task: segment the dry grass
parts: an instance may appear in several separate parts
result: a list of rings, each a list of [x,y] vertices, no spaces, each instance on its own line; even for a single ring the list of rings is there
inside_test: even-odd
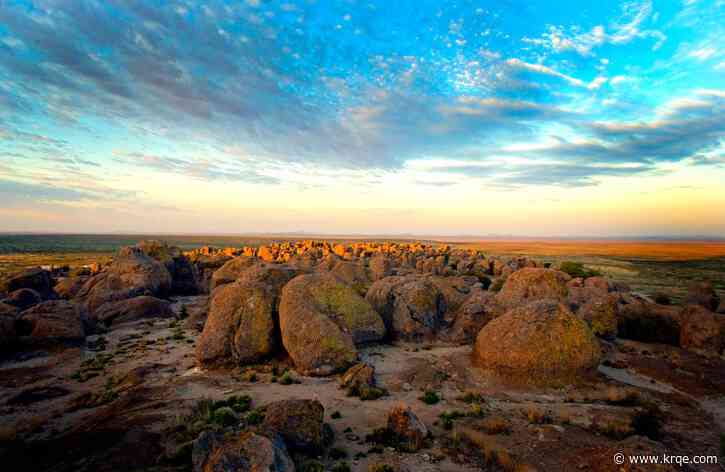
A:
[[[501,417],[497,416],[492,416],[483,420],[480,424],[481,429],[487,433],[492,435],[508,433],[510,430],[510,426],[509,422],[505,419]]]
[[[522,239],[520,240],[485,240],[473,242],[455,243],[456,247],[476,249],[495,254],[509,254],[539,256],[566,256],[570,255],[637,258],[673,261],[697,260],[725,256],[725,242],[691,241],[627,241],[605,240],[576,240]]]
[[[496,441],[495,437],[480,432],[469,428],[461,428],[458,432],[461,436],[478,449],[482,455],[486,464],[500,466],[503,470],[513,472],[517,470],[518,464],[510,453]]]
[[[525,411],[526,418],[530,424],[544,424],[551,423],[551,417],[547,412],[540,408],[533,405],[528,405]]]

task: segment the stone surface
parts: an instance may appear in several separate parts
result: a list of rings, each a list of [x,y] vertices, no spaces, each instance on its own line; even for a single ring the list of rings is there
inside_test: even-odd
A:
[[[280,435],[291,450],[314,452],[322,450],[324,439],[324,408],[318,400],[293,399],[277,401],[266,405],[265,417],[263,427]]]
[[[400,444],[405,450],[412,452],[420,450],[424,445],[425,440],[428,435],[428,430],[424,423],[415,415],[409,406],[402,404],[394,407],[388,414],[387,426],[389,430],[395,433]]]
[[[192,459],[192,471],[197,472],[295,472],[295,466],[288,453],[284,442],[278,438],[270,438],[251,432],[236,433],[234,437],[225,437],[224,435],[211,432],[204,432],[193,442]]]
[[[357,360],[356,345],[382,340],[385,335],[385,327],[381,318],[372,308],[369,303],[354,290],[330,274],[310,274],[296,277],[283,288],[279,310],[280,328],[283,344],[299,371],[312,375],[326,375],[346,369]]]
[[[482,329],[477,338],[474,350],[474,361],[483,368],[492,370],[504,377],[509,377],[518,381],[529,381],[545,383],[561,383],[571,381],[584,372],[594,369],[598,365],[601,358],[601,350],[598,342],[585,322],[576,317],[565,305],[551,300],[545,300],[531,303],[511,310],[490,322]]]

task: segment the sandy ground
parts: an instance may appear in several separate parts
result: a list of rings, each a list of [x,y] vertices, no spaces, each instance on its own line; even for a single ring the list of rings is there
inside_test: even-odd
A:
[[[608,388],[631,388],[659,404],[667,413],[663,443],[670,453],[720,454],[719,443],[725,419],[725,364],[722,359],[711,361],[684,357],[683,374],[675,378],[668,372],[666,347],[640,363],[641,350],[653,348],[626,342],[625,349],[616,343],[610,347],[608,356],[626,368],[603,367],[591,378],[583,379],[579,385],[555,390],[505,386],[470,364],[470,347],[432,346],[406,344],[374,346],[362,349],[361,358],[375,367],[378,384],[388,390],[388,395],[372,402],[346,396],[335,378],[316,378],[293,375],[301,383],[288,385],[270,382],[272,375],[259,368],[256,382],[242,381],[241,370],[205,371],[194,366],[194,340],[199,333],[172,319],[154,319],[118,327],[107,333],[105,351],[72,348],[56,353],[38,352],[0,364],[0,421],[4,435],[11,433],[30,441],[46,440],[49,460],[53,460],[54,445],[67,468],[57,465],[54,470],[82,470],[88,456],[109,445],[89,445],[76,451],[63,438],[94,433],[98,429],[112,431],[133,444],[128,431],[151,432],[163,449],[176,447],[167,441],[167,432],[200,398],[223,399],[233,394],[250,394],[255,407],[277,400],[293,398],[318,399],[325,408],[325,420],[335,432],[335,447],[346,450],[352,471],[366,471],[370,463],[388,463],[409,471],[446,471],[481,470],[481,457],[450,446],[459,428],[480,428],[484,418],[468,417],[456,420],[453,430],[445,430],[439,417],[443,412],[469,412],[472,407],[459,399],[465,392],[476,392],[484,397],[482,417],[502,417],[509,426],[509,433],[496,435],[495,442],[523,463],[531,464],[539,470],[616,470],[591,466],[586,452],[617,446],[618,440],[599,433],[593,425],[632,414],[633,408],[607,402]],[[408,403],[433,433],[431,447],[415,453],[402,454],[390,449],[370,453],[372,445],[364,441],[365,435],[386,424],[388,411],[397,403]],[[77,372],[90,373],[81,363],[100,356],[109,359],[96,376],[79,382]],[[691,378],[709,369],[719,370],[721,375],[700,389],[693,388]],[[428,405],[418,399],[427,390],[436,391],[442,398],[438,404]],[[531,409],[541,410],[550,419],[544,425],[526,419]],[[94,401],[110,388],[114,395],[107,403]],[[122,463],[126,449],[118,449],[118,459]],[[340,419],[331,419],[333,412],[340,412]],[[182,303],[194,303],[194,298],[185,298]],[[696,470],[721,470],[718,466]]]

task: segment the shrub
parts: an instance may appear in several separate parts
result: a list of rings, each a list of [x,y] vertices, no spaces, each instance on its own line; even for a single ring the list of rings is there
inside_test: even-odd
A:
[[[351,468],[350,467],[346,462],[339,462],[333,466],[331,470],[333,472],[351,472]]]
[[[291,374],[289,372],[285,372],[279,379],[279,383],[283,385],[289,385],[297,383],[301,383],[300,382],[293,378]]]
[[[583,264],[576,262],[570,261],[566,261],[561,263],[560,270],[575,278],[587,278],[601,275],[601,273],[595,270],[590,270],[585,268]]]
[[[446,411],[439,416],[442,422],[444,429],[451,430],[453,426],[453,421],[459,418],[465,417],[467,415],[459,411],[455,411],[451,412]]]
[[[371,400],[375,400],[386,395],[387,395],[387,391],[382,388],[370,386],[365,386],[359,389],[359,396],[360,400],[364,401]]]
[[[441,399],[438,393],[437,393],[433,391],[426,391],[419,399],[423,402],[429,405],[433,405],[438,403]]]
[[[551,417],[544,411],[532,405],[527,408],[526,413],[526,417],[530,424],[547,424],[552,422]]]
[[[301,472],[324,472],[325,468],[323,464],[315,460],[311,460],[304,463],[301,468]]]
[[[212,423],[218,424],[222,426],[230,426],[236,423],[238,419],[233,409],[227,406],[223,406],[214,410],[211,419]]]
[[[245,420],[248,425],[257,425],[263,422],[265,417],[263,412],[260,410],[255,410],[247,414]]]
[[[329,457],[334,460],[346,459],[348,456],[348,454],[346,450],[341,448],[336,447],[329,450]]]
[[[368,472],[395,472],[395,469],[391,466],[387,464],[371,464],[368,469]]]
[[[336,411],[332,413],[330,417],[332,418],[330,419],[338,419],[342,418],[342,414],[338,411]]]
[[[509,423],[505,419],[500,417],[495,416],[485,419],[481,424],[481,428],[488,434],[496,435],[497,434],[504,434],[510,432],[510,427]]]
[[[188,318],[188,310],[186,306],[187,305],[182,305],[179,315],[179,319],[183,320],[187,318]]]

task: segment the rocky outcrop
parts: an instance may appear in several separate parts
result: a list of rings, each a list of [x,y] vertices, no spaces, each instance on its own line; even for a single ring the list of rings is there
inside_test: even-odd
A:
[[[95,320],[108,326],[151,318],[166,318],[174,316],[171,310],[169,302],[150,296],[141,296],[115,302],[109,302],[104,304],[95,311],[93,317]]]
[[[222,285],[234,282],[238,278],[248,269],[253,266],[260,263],[258,259],[251,257],[240,256],[230,260],[212,274],[210,285],[210,292]]]
[[[474,362],[486,369],[490,369],[502,377],[524,382],[561,383],[572,381],[580,374],[595,368],[599,363],[601,356],[601,350],[598,342],[585,322],[576,317],[564,304],[549,300],[530,303],[511,310],[487,324],[478,335],[474,349]]]
[[[295,467],[281,438],[275,437],[271,438],[251,432],[244,432],[233,435],[227,435],[211,432],[204,432],[193,442],[192,459],[192,471],[197,472],[295,472]]]
[[[85,330],[79,306],[68,301],[55,300],[44,302],[24,311],[19,315],[16,327],[18,335],[28,337],[31,342],[43,343],[66,342],[81,342],[85,337]]]
[[[197,343],[196,354],[198,362],[204,365],[243,364],[255,363],[277,353],[280,347],[279,330],[279,300],[282,287],[296,274],[293,269],[280,265],[268,267],[257,265],[248,269],[234,282],[220,286],[214,290],[210,303],[209,314],[202,333]]]
[[[682,348],[693,351],[712,356],[717,356],[722,353],[725,346],[725,317],[714,313],[699,305],[689,305],[683,309],[680,317],[681,321],[680,344]]]
[[[52,289],[54,282],[50,272],[39,268],[35,268],[25,270],[7,277],[4,280],[0,280],[0,294],[8,294],[21,289],[30,289],[35,291],[44,299],[54,298],[54,294]]]
[[[397,405],[389,412],[387,424],[388,430],[395,434],[397,441],[402,449],[411,452],[417,451],[424,447],[425,440],[428,435],[428,430],[424,423],[415,415],[409,406],[405,405]]]
[[[87,282],[88,278],[87,276],[75,276],[73,277],[66,277],[59,280],[53,288],[53,289],[60,299],[70,300],[75,298],[82,288],[85,283]]]
[[[717,310],[720,303],[720,299],[713,287],[711,282],[707,281],[703,281],[699,282],[695,282],[689,286],[685,302],[688,304],[697,305],[701,306],[713,312]]]
[[[79,292],[77,298],[81,299],[89,313],[93,313],[105,303],[123,300],[143,295],[164,296],[168,294],[172,285],[171,275],[163,264],[145,254],[138,247],[125,247],[120,250],[117,256],[106,271],[90,278]]]
[[[680,342],[681,314],[677,307],[654,304],[632,294],[623,294],[620,299],[617,328],[618,336],[625,339],[630,339],[642,342],[667,344],[678,346]]]
[[[356,345],[382,340],[385,334],[385,325],[380,317],[358,293],[331,274],[311,274],[297,276],[283,288],[279,310],[280,328],[283,344],[299,371],[313,375],[327,375],[347,368],[357,360]]]
[[[483,327],[492,320],[504,312],[502,308],[498,303],[494,293],[480,290],[475,290],[470,296],[466,298],[457,311],[453,314],[451,326],[442,332],[439,337],[443,340],[459,344],[472,344]]]
[[[366,299],[382,317],[389,335],[393,339],[419,340],[433,338],[443,325],[443,317],[446,311],[445,298],[436,285],[426,278],[417,276],[390,276],[375,282],[368,291]]]
[[[608,285],[601,285],[597,286],[593,285],[585,285],[581,287],[574,287],[570,286],[567,301],[570,308],[578,317],[586,321],[595,335],[608,338],[615,337],[617,333],[619,318],[619,304],[620,298],[617,294],[608,292]],[[597,277],[593,277],[587,280],[596,279],[600,279]]]
[[[26,309],[43,301],[42,296],[35,290],[27,288],[23,288],[10,293],[3,301],[3,303],[14,306],[20,310]]]
[[[277,401],[266,405],[265,418],[263,424],[263,429],[279,434],[291,450],[313,452],[318,452],[322,449],[324,441],[324,409],[321,403],[316,400],[293,399]]]
[[[499,303],[509,308],[519,306],[531,301],[547,299],[561,302],[565,301],[568,294],[567,282],[571,279],[569,275],[552,269],[534,268],[523,268],[512,273],[506,280],[497,296]]]

